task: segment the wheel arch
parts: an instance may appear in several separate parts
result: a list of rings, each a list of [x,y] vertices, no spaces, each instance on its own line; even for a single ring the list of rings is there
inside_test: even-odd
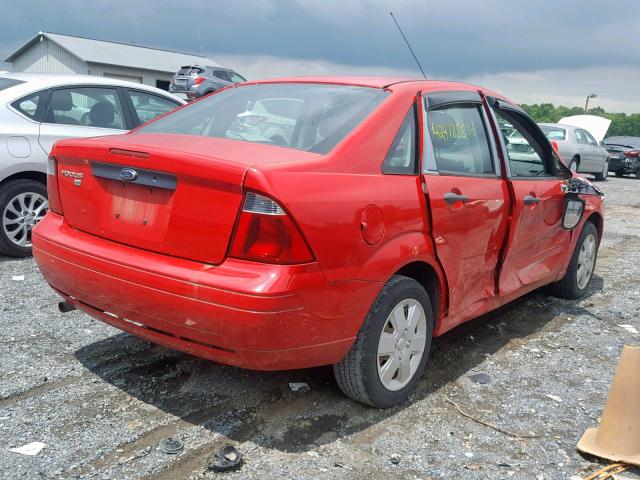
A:
[[[603,230],[604,222],[602,215],[598,212],[594,212],[587,218],[587,222],[590,222],[594,224],[597,230],[599,238],[600,241],[601,239],[603,234]]]
[[[424,287],[428,294],[432,304],[432,312],[434,320],[434,329],[436,329],[440,321],[442,312],[441,307],[445,302],[445,298],[443,288],[444,277],[431,265],[424,261],[414,261],[405,265],[396,271],[393,275],[400,275],[414,279]]]
[[[0,182],[0,186],[1,186],[13,180],[21,179],[38,181],[46,186],[47,181],[46,174],[41,172],[35,171],[21,171],[13,174],[5,178]]]

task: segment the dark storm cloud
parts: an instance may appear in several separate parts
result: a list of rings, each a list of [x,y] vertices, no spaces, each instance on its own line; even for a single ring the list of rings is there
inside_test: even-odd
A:
[[[486,1],[462,0],[453,1],[435,0],[426,1],[328,0],[319,1],[269,0],[218,2],[191,0],[164,1],[102,0],[23,1],[5,0],[0,38],[0,54],[5,57],[40,30],[119,41],[189,52],[215,52],[222,54],[266,55],[295,59],[314,59],[355,66],[373,65],[405,70],[415,67],[387,11],[392,8],[428,72],[441,77],[457,77],[506,71],[528,71],[613,66],[638,66],[640,59],[640,2],[633,0],[590,1],[586,0]]]

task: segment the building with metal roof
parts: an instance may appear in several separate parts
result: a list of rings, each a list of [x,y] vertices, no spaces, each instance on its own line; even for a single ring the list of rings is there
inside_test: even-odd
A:
[[[183,65],[221,66],[205,56],[182,53],[135,45],[40,31],[36,36],[9,56],[5,61],[11,63],[14,71],[21,72],[66,73],[88,74],[121,79],[167,89],[172,76]]]

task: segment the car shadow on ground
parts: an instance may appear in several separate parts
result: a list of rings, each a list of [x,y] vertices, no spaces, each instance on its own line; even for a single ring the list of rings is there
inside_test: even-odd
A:
[[[538,334],[552,321],[563,322],[568,318],[591,313],[576,303],[551,297],[544,288],[531,293],[502,308],[467,323],[434,340],[427,371],[408,404],[388,410],[378,410],[352,402],[343,396],[334,382],[331,367],[279,372],[255,372],[221,365],[160,347],[123,333],[83,347],[75,353],[76,358],[90,371],[126,394],[179,418],[185,423],[202,426],[235,442],[252,441],[260,446],[287,452],[302,452],[368,428],[393,415],[475,370],[486,357],[522,339]],[[294,394],[288,387],[288,382],[307,382],[312,389],[308,394]],[[594,276],[588,296],[602,290],[604,283],[602,277]]]

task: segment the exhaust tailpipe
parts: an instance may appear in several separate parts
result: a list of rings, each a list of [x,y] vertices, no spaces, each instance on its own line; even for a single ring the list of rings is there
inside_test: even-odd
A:
[[[58,303],[58,308],[61,313],[67,313],[76,310],[76,308],[74,305],[67,301],[62,301]]]

